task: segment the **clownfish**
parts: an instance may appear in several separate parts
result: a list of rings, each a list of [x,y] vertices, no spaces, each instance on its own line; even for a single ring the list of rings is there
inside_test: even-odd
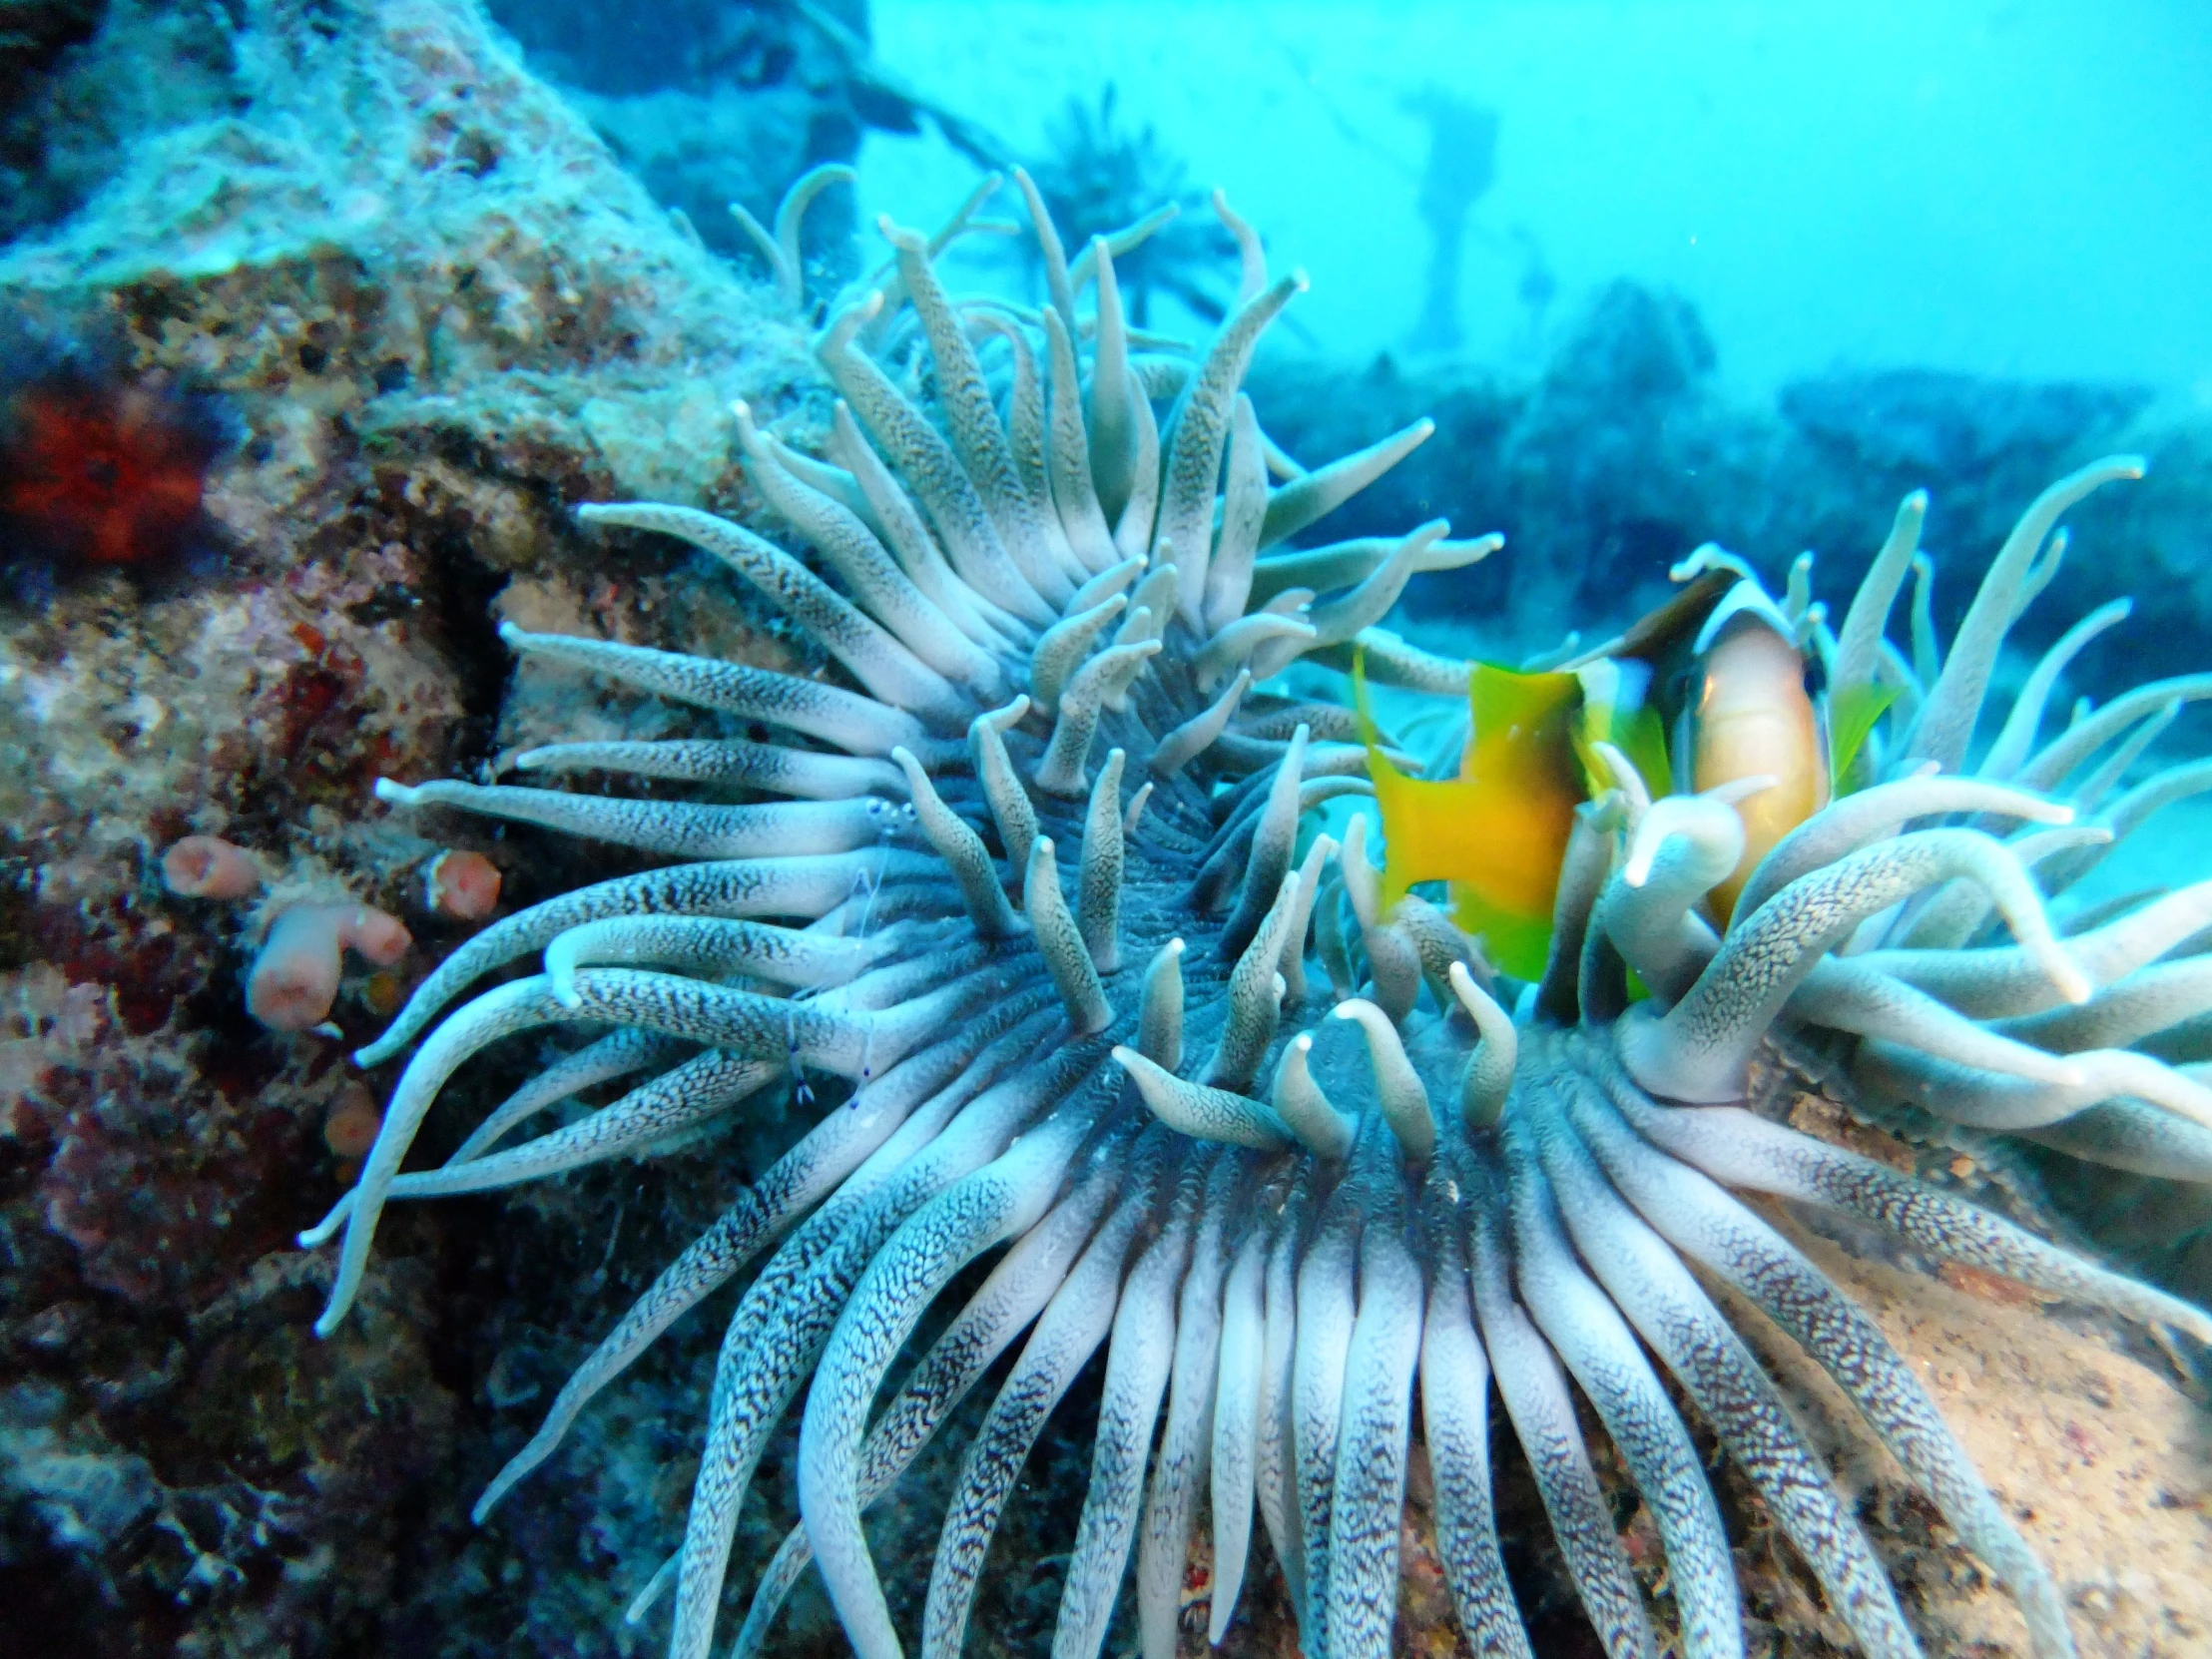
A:
[[[1778,840],[1829,803],[1833,786],[1826,703],[1818,663],[1799,650],[1790,624],[1755,581],[1728,569],[1710,569],[1624,634],[1559,671],[1521,673],[1477,662],[1470,673],[1468,736],[1455,778],[1422,781],[1397,772],[1370,736],[1370,765],[1384,833],[1383,907],[1422,881],[1445,881],[1455,922],[1506,972],[1529,979],[1542,973],[1561,868],[1577,808],[1610,786],[1593,753],[1601,740],[1624,753],[1652,794],[1704,790],[1762,775],[1778,782],[1738,805],[1746,826],[1746,852],[1738,868],[1709,896],[1713,921],[1725,927],[1749,873]],[[1365,722],[1365,687],[1356,679],[1356,696]]]
[[[1790,625],[1754,580],[1740,581],[1702,626],[1693,649],[1692,683],[1676,746],[1679,786],[1698,794],[1737,781],[1768,775],[1775,785],[1736,803],[1746,830],[1745,852],[1737,868],[1709,895],[1715,921],[1725,927],[1750,873],[1775,843],[1830,803],[1833,787],[1827,715],[1817,660],[1808,659],[1795,642]]]

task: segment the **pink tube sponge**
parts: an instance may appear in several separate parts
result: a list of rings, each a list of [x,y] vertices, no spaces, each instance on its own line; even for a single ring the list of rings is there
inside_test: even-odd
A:
[[[464,920],[478,920],[489,914],[496,906],[502,882],[501,872],[484,854],[471,850],[447,850],[438,854],[424,869],[424,896],[427,907],[437,914]]]
[[[350,948],[379,967],[395,962],[411,944],[411,934],[397,919],[368,905],[298,905],[278,915],[250,974],[247,990],[248,1010],[265,1025],[277,1030],[305,1030],[320,1024],[329,1016],[338,988],[344,950]]]
[[[230,900],[247,897],[260,889],[264,876],[252,852],[214,835],[196,834],[182,838],[166,850],[161,861],[164,882],[169,891],[178,895]]]

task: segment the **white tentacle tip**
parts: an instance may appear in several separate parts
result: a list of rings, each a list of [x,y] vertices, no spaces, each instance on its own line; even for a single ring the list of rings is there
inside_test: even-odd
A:
[[[373,785],[372,793],[377,800],[390,804],[403,805],[416,805],[420,794],[415,788],[400,784],[393,780],[379,778]]]
[[[2061,948],[2054,946],[2044,964],[2053,985],[2067,1002],[2076,1006],[2088,1003],[2094,992],[2092,981],[2075,960]]]

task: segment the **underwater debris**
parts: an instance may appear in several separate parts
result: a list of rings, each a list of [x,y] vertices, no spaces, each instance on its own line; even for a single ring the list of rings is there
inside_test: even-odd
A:
[[[784,740],[553,746],[516,758],[521,770],[603,769],[749,786],[794,800],[734,808],[462,783],[383,788],[387,801],[471,811],[696,860],[601,881],[506,917],[453,952],[358,1061],[375,1066],[413,1046],[357,1185],[301,1243],[342,1239],[323,1333],[354,1307],[389,1202],[511,1186],[665,1142],[799,1071],[852,1089],[666,1271],[574,1376],[476,1510],[487,1515],[659,1334],[766,1253],[725,1336],[684,1547],[639,1602],[673,1587],[676,1659],[708,1653],[742,1502],[776,1425],[802,1396],[798,1526],[758,1587],[736,1649],[762,1652],[787,1592],[812,1561],[856,1651],[903,1651],[860,1524],[998,1357],[1022,1344],[961,1464],[920,1615],[924,1652],[956,1652],[1006,1499],[1053,1405],[1102,1347],[1103,1397],[1054,1649],[1096,1655],[1133,1555],[1143,1651],[1174,1654],[1197,1511],[1213,1516],[1212,1637],[1235,1617],[1259,1516],[1283,1569],[1308,1652],[1386,1653],[1394,1614],[1414,1388],[1419,1389],[1439,1560],[1464,1628],[1492,1652],[1528,1653],[1489,1494],[1489,1388],[1495,1382],[1583,1607],[1612,1659],[1652,1652],[1653,1625],[1577,1420],[1571,1376],[1654,1521],[1687,1654],[1741,1651],[1739,1588],[1711,1478],[1653,1356],[1812,1571],[1827,1610],[1870,1655],[1920,1650],[1888,1574],[1764,1366],[1692,1265],[1755,1305],[1839,1386],[1927,1501],[2017,1601],[2041,1659],[2072,1652],[2065,1603],[1899,1354],[1826,1272],[1729,1189],[1777,1195],[1900,1235],[1918,1252],[2207,1340],[2212,1317],[2068,1254],[1952,1194],[1746,1110],[1752,1061],[1774,1030],[1830,1044],[1863,1077],[1949,1121],[2061,1140],[2079,1156],[2212,1178],[2212,1094],[2183,1072],[2127,1047],[2145,965],[2212,922],[2212,882],[2059,937],[2047,893],[2196,774],[2163,776],[2082,830],[2115,746],[2203,682],[2146,686],[2043,742],[2041,692],[2022,695],[1999,764],[1960,775],[2002,637],[2061,551],[2060,514],[2135,462],[2084,468],[2030,505],[1948,650],[1916,667],[1884,640],[1926,503],[1913,497],[1831,643],[1793,586],[1784,619],[1829,661],[1833,697],[1892,692],[1858,739],[1873,782],[1796,822],[1759,863],[1729,916],[1707,902],[1744,856],[1748,756],[1719,761],[1705,791],[1659,797],[1626,759],[1570,817],[1544,961],[1523,981],[1416,893],[1387,904],[1358,818],[1342,842],[1301,835],[1305,817],[1370,764],[1333,704],[1305,710],[1253,696],[1253,677],[1302,655],[1436,698],[1465,696],[1473,665],[1421,653],[1374,627],[1372,581],[1403,577],[1441,527],[1336,557],[1335,599],[1288,588],[1251,613],[1258,559],[1382,468],[1369,456],[1267,485],[1264,433],[1237,389],[1257,337],[1302,283],[1262,284],[1228,320],[1164,420],[1121,361],[1112,257],[1096,244],[1082,282],[1042,245],[1055,301],[1015,354],[1006,418],[918,236],[897,232],[898,276],[934,365],[941,429],[855,341],[881,294],[831,317],[818,348],[841,395],[835,470],[748,445],[754,480],[840,587],[745,527],[690,509],[623,503],[584,516],[678,536],[754,585],[844,666],[856,690],[686,653],[509,628],[516,654],[778,728]],[[501,1037],[576,1020],[613,1029],[502,1106],[442,1168],[401,1172],[408,1146],[456,1070]],[[909,1336],[964,1266],[1007,1249],[877,1414],[872,1405]],[[491,1152],[519,1119],[592,1078],[656,1074],[570,1126]],[[542,951],[546,967],[442,1012],[483,975]],[[1999,1024],[2051,1011],[2075,1020],[2037,1048]]]

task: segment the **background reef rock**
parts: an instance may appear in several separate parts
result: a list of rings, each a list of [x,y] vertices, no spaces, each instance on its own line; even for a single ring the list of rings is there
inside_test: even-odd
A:
[[[1686,299],[1621,278],[1586,300],[1533,380],[1429,359],[1380,358],[1356,371],[1299,357],[1263,357],[1253,387],[1273,435],[1296,453],[1333,454],[1426,413],[1437,419],[1437,436],[1320,529],[1331,535],[1379,533],[1440,514],[1461,531],[1497,528],[1508,536],[1505,552],[1461,571],[1415,580],[1400,620],[1503,658],[1557,643],[1560,618],[1623,620],[1663,597],[1667,565],[1708,540],[1747,556],[1777,588],[1799,552],[1815,549],[1818,592],[1853,592],[1905,493],[1926,486],[1934,497],[1924,544],[1936,558],[1936,616],[1947,631],[1972,597],[1973,580],[2026,504],[2053,478],[2100,455],[2134,450],[2151,462],[2146,480],[2101,493],[2067,515],[2078,552],[2021,626],[2020,639],[2038,648],[2115,592],[2135,596],[2124,666],[2111,646],[2080,661],[2074,692],[2206,668],[2204,626],[2212,601],[2212,419],[2201,402],[2129,385],[2014,382],[1920,370],[1840,371],[1787,383],[1769,405],[1729,399],[1715,384],[1716,349]]]
[[[655,735],[678,716],[549,677],[512,684],[497,622],[651,642],[676,615],[688,643],[784,667],[811,665],[716,573],[644,540],[607,545],[575,528],[575,502],[641,494],[753,514],[730,456],[727,399],[739,395],[805,445],[827,409],[799,321],[711,251],[459,0],[242,0],[227,9],[75,0],[0,7],[0,307],[27,330],[89,343],[119,373],[214,393],[239,430],[208,486],[214,545],[179,566],[129,573],[20,570],[0,605],[0,1563],[12,1652],[194,1655],[638,1653],[660,1642],[620,1614],[682,1527],[714,1311],[651,1353],[484,1530],[465,1511],[605,1325],[791,1133],[775,1105],[685,1159],[592,1171],[512,1198],[399,1207],[385,1225],[359,1319],[325,1345],[309,1334],[327,1267],[288,1242],[336,1196],[370,1090],[341,1057],[462,929],[423,913],[418,871],[438,844],[477,847],[502,868],[510,907],[575,883],[585,855],[555,836],[374,807],[373,778],[471,775],[503,749],[552,735]],[[1303,453],[1335,452],[1422,411],[1442,430],[1367,509],[1395,524],[1436,512],[1514,534],[1515,548],[1415,609],[1482,612],[1495,636],[1537,643],[1565,611],[1611,621],[1689,545],[1712,534],[1773,565],[1805,543],[1863,559],[1905,487],[1936,485],[1946,545],[1975,551],[2053,470],[2160,417],[2129,391],[1983,387],[1917,376],[1808,382],[1767,413],[1730,408],[1711,390],[1712,347],[1687,305],[1621,284],[1534,384],[1276,359],[1259,391],[1274,432]],[[2059,1335],[2003,1291],[1874,1264],[1848,1268],[1893,1336],[1936,1383],[2106,1651],[2183,1656],[2212,1640],[2203,1422],[2166,1360],[2091,1326]],[[402,915],[418,942],[393,974],[350,973],[334,1016],[345,1040],[266,1033],[242,1012],[242,971],[275,908],[348,894]],[[1048,1438],[1006,1526],[977,1621],[980,1653],[1042,1652],[1088,1447]],[[1850,1468],[1932,1644],[2018,1652],[2017,1619],[1880,1466]],[[2079,519],[2083,537],[2144,560],[2136,590],[2163,615],[2204,615],[2202,534],[2165,470]],[[855,98],[797,63],[717,188],[763,209],[786,183]],[[1827,1654],[1834,1629],[1738,1492],[1730,1494],[1758,1633],[1773,1653]],[[227,907],[165,893],[157,854],[186,831],[220,832],[258,852],[271,879],[263,899]],[[1586,1651],[1530,1491],[1507,1477],[1510,1548],[1545,1652]],[[949,1463],[935,1457],[879,1516],[893,1594],[917,1597]],[[792,1516],[787,1436],[745,1514],[736,1579],[747,1582]],[[1409,1530],[1402,1648],[1450,1650],[1440,1577]],[[1287,1652],[1286,1609],[1249,1597],[1235,1653]],[[841,1651],[819,1596],[799,1599],[787,1650]],[[1648,1518],[1623,1515],[1655,1586]]]

